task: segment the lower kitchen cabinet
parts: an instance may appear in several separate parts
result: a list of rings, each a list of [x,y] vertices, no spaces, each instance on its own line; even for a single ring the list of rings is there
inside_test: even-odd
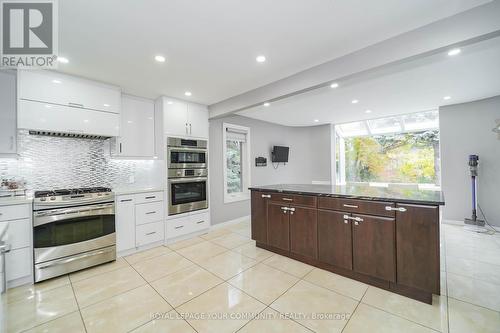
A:
[[[165,228],[166,238],[172,239],[210,228],[210,212],[196,212],[190,214],[173,218],[167,219]]]
[[[352,214],[353,232],[353,268],[356,272],[388,281],[395,282],[396,278],[395,229],[395,218],[380,217],[356,214]]]
[[[117,252],[119,252],[135,248],[135,195],[121,195],[117,196],[116,203],[116,207],[115,220]]]
[[[257,242],[262,243],[267,243],[267,203],[270,195],[263,192],[252,191],[251,196],[251,238]]]
[[[267,206],[267,215],[268,219],[267,223],[268,245],[287,251],[291,250],[290,249],[290,223],[289,216],[284,208],[288,208],[287,206],[279,203],[269,202]]]
[[[295,206],[290,206],[288,212],[289,217],[290,239],[290,251],[296,254],[314,259],[318,259],[318,236],[317,213],[316,208],[310,208]]]
[[[348,270],[352,270],[352,234],[351,223],[349,219],[343,219],[346,213],[342,212],[323,210],[318,210],[318,257],[319,261],[338,267],[340,267]]]

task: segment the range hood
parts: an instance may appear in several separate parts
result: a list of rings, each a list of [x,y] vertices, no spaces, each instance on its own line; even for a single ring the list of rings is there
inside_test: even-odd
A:
[[[32,135],[40,135],[45,136],[60,137],[73,138],[92,139],[96,139],[103,140],[111,138],[112,137],[107,136],[91,135],[87,134],[71,133],[55,132],[51,132],[35,130],[29,130],[29,134]]]

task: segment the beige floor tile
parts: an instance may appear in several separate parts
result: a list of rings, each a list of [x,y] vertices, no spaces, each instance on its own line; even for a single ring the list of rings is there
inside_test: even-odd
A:
[[[468,333],[472,332],[495,333],[500,332],[500,312],[493,311],[488,309],[453,299],[449,297],[448,302],[449,312],[450,332],[455,333]]]
[[[229,280],[228,282],[234,286],[242,290],[246,293],[254,297],[265,304],[269,305],[299,280],[298,278],[286,273],[263,264],[259,264],[253,267],[252,267]]]
[[[495,311],[500,311],[500,285],[499,285],[476,279],[451,273],[447,273],[447,285],[448,297],[450,297],[470,303],[488,308]]]
[[[222,253],[228,250],[225,248],[210,242],[203,242],[201,243],[178,250],[177,252],[183,256],[199,264],[204,262],[208,259]]]
[[[256,264],[257,262],[251,258],[247,257],[235,252],[228,251],[208,259],[204,262],[201,262],[200,265],[212,273],[221,278],[226,280],[242,272],[248,268]]]
[[[253,333],[257,332],[270,333],[311,333],[312,331],[297,323],[287,318],[276,311],[269,308],[267,308],[256,318],[251,321],[242,328],[238,333]]]
[[[173,250],[177,250],[200,243],[205,241],[205,240],[199,237],[195,237],[191,238],[179,241],[176,242],[168,245],[169,248]]]
[[[214,229],[205,234],[201,235],[200,237],[206,240],[210,240],[221,236],[223,235],[230,234],[231,232],[231,231],[225,228],[217,228],[219,229]]]
[[[34,297],[38,294],[40,294],[46,291],[66,285],[70,284],[69,276],[65,275],[63,276],[54,278],[41,282],[34,284],[29,284],[10,289],[4,294],[0,295],[2,302],[10,303],[19,301],[23,300],[27,300]]]
[[[132,264],[136,263],[155,257],[171,252],[172,250],[164,246],[159,246],[154,248],[142,251],[125,257],[125,259],[128,263],[132,265]]]
[[[315,268],[304,277],[304,280],[339,293],[343,295],[351,297],[357,300],[361,300],[368,287],[366,284],[323,270]]]
[[[105,273],[73,283],[73,288],[79,305],[82,308],[119,294],[146,284],[146,282],[131,266]]]
[[[91,277],[104,273],[123,268],[129,266],[126,260],[122,258],[117,258],[117,260],[115,261],[90,268],[73,273],[70,274],[70,279],[72,283]]]
[[[114,332],[126,332],[138,327],[154,318],[158,314],[164,315],[173,308],[156,293],[151,286],[146,285],[113,297],[83,309],[81,311],[88,333],[101,332],[105,333]]]
[[[238,232],[245,231],[251,229],[251,225],[250,222],[242,222],[240,223],[239,223],[227,226],[227,227],[224,228],[233,232]]]
[[[211,239],[210,241],[216,244],[224,247],[228,249],[232,249],[250,242],[254,242],[251,239],[235,233],[231,233],[222,236]]]
[[[433,295],[433,304],[431,305],[402,296],[391,292],[370,286],[362,300],[363,303],[370,305],[427,327],[439,331],[444,332],[448,329],[447,324],[447,313],[446,298],[442,296]]]
[[[398,333],[402,332],[409,333],[430,333],[435,331],[399,317],[361,303],[357,308],[354,314],[350,319],[347,325],[343,331],[343,333],[363,333],[367,332],[374,333]]]
[[[286,272],[295,276],[302,278],[314,268],[314,267],[298,261],[276,254],[263,261],[263,263],[270,266]]]
[[[175,317],[179,317],[175,311],[172,311],[167,314],[172,317],[172,319],[168,318],[167,319],[163,318],[151,321],[144,325],[130,332],[132,333],[197,333],[187,322],[180,318]]]
[[[194,265],[192,262],[183,257],[177,253],[172,252],[167,254],[134,264],[133,267],[149,282],[153,281],[180,270],[188,267]]]
[[[481,262],[479,261],[461,258],[453,257],[448,257],[446,261],[446,270],[447,272],[470,277],[476,279],[500,285],[500,266]]]
[[[176,307],[197,296],[224,281],[214,275],[198,266],[194,265],[193,266],[183,269],[151,283],[154,289],[161,295],[174,307]]]
[[[305,281],[300,281],[290,289],[286,293],[271,304],[271,308],[275,309],[281,313],[287,313],[295,315],[292,319],[296,321],[318,333],[325,332],[341,332],[345,325],[357,306],[358,302],[350,298],[320,287]],[[328,317],[321,317],[324,315]]]
[[[446,271],[441,271],[440,274],[440,292],[442,296],[446,296],[447,294],[447,275]]]
[[[70,284],[56,288],[35,294],[34,297],[17,302],[11,303],[3,307],[0,317],[5,318],[5,326],[7,332],[17,332],[35,327],[36,326],[58,318],[75,311],[78,310],[77,304]]]
[[[257,247],[254,243],[248,243],[233,249],[233,251],[234,251],[251,258],[259,262],[264,260],[274,255],[274,253]]]
[[[77,311],[59,318],[36,327],[25,332],[27,333],[86,333],[86,331],[81,318],[80,312]]]
[[[256,315],[264,309],[265,305],[261,303],[234,287],[226,283],[224,283],[193,299],[177,309],[180,314],[186,317],[188,322],[194,327],[197,332],[202,333],[212,332],[217,333],[234,332],[250,320],[252,315]],[[233,319],[220,320],[222,316],[227,316]]]

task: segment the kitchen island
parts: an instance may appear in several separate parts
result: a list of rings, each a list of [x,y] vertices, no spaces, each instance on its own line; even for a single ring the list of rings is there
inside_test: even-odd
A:
[[[432,304],[432,294],[440,294],[440,264],[439,207],[444,204],[444,197],[441,191],[420,190],[404,187],[376,187],[365,185],[347,185],[343,186],[292,184],[251,187],[251,222],[252,236],[257,246],[329,271],[415,299]]]

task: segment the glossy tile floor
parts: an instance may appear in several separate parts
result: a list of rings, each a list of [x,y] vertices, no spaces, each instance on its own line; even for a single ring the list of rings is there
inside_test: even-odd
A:
[[[467,232],[458,226],[442,225],[442,296],[434,296],[434,305],[428,305],[336,275],[255,247],[250,238],[250,222],[243,222],[165,247],[161,246],[120,259],[114,262],[30,286],[11,289],[1,300],[2,332],[196,332],[451,332],[500,332],[500,235],[484,235]]]

